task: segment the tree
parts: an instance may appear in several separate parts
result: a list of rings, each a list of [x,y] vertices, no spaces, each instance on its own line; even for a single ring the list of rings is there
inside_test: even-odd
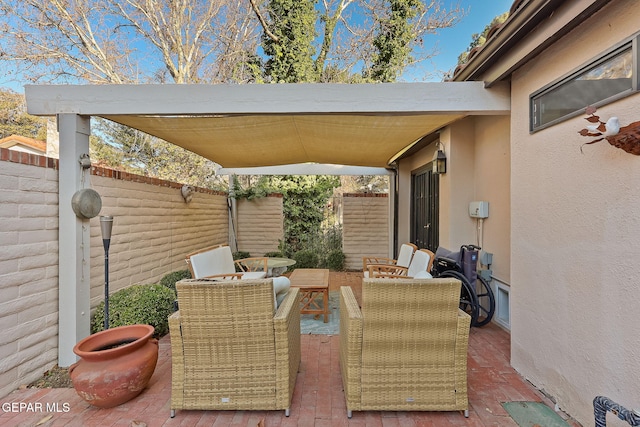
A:
[[[269,57],[264,66],[264,74],[270,82],[283,82],[287,83],[317,81],[316,71],[313,59],[314,54],[313,41],[316,35],[315,30],[316,13],[314,7],[314,2],[309,0],[269,0],[267,10],[272,23],[269,28],[265,30],[262,37],[264,52]]]
[[[394,81],[406,67],[424,60],[434,55],[435,51],[421,51],[424,37],[441,29],[455,25],[464,13],[458,5],[446,10],[439,1],[409,0],[323,0],[316,8],[310,7],[316,2],[309,0],[267,0],[262,9],[256,0],[249,0],[262,27],[264,52],[268,57],[265,69],[272,76],[274,70],[278,70],[277,78],[269,81],[300,82],[318,82],[339,81],[346,82],[369,81]],[[315,72],[309,72],[312,60],[315,66]],[[362,67],[362,72],[355,71],[357,66]],[[315,28],[321,29],[317,35]]]
[[[411,22],[419,13],[422,3],[417,0],[390,0],[390,16],[379,19],[380,30],[373,42],[377,52],[373,58],[373,63],[369,72],[373,80],[386,82],[394,81],[410,60],[411,42],[415,37]]]
[[[285,175],[281,176],[242,177],[245,182],[243,187],[239,180],[235,180],[236,185],[234,193],[236,198],[245,198],[250,199],[276,192],[283,194],[284,240],[281,248],[286,256],[291,256],[296,252],[313,244],[313,240],[319,238],[322,222],[324,218],[324,209],[328,200],[332,195],[334,188],[340,185],[340,177],[321,175],[304,176],[296,175]]]
[[[0,48],[0,60],[17,75],[31,82],[72,83],[136,83],[161,82],[184,83],[246,81],[251,77],[236,65],[256,50],[256,25],[246,4],[233,0],[202,1],[138,0],[119,1],[101,0],[0,0],[0,14],[3,18]]]
[[[47,125],[47,119],[29,115],[26,111],[26,103],[23,95],[14,92],[10,90],[0,90],[0,138],[4,138],[11,135],[19,135],[43,141],[46,141]]]

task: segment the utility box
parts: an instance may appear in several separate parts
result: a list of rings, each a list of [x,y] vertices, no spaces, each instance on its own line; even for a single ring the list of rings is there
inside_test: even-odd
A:
[[[489,203],[485,201],[474,201],[469,203],[469,215],[474,218],[487,218],[489,213]]]

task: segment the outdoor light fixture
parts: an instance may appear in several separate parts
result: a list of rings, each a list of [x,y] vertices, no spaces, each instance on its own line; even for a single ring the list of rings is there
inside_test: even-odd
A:
[[[109,275],[109,249],[113,224],[113,216],[100,216],[100,224],[103,243],[105,254],[105,294],[104,317],[104,328],[105,330],[109,329]]]
[[[432,165],[433,169],[432,170],[434,174],[442,174],[446,173],[446,158],[445,154],[443,150],[439,148],[435,154],[433,158]],[[443,144],[438,141],[437,146],[444,148]]]

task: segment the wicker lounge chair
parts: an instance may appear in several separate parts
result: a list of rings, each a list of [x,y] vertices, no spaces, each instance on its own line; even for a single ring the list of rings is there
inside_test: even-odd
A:
[[[300,361],[300,326],[299,289],[291,288],[276,312],[274,308],[272,279],[213,281],[203,279],[188,279],[177,282],[176,286],[180,310],[169,317],[172,365],[171,417],[175,416],[175,410],[284,410],[288,416]]]
[[[341,287],[340,326],[340,363],[348,417],[352,417],[352,411],[462,411],[468,417],[467,374],[467,356],[470,316],[458,309],[461,284],[457,279],[378,279],[363,279],[362,299],[363,305],[361,310],[350,287]]]

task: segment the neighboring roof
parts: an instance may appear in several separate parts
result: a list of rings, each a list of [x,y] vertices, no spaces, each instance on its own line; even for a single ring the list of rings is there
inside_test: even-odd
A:
[[[569,2],[565,0],[515,0],[506,21],[491,28],[483,45],[472,50],[468,55],[467,62],[457,67],[451,81],[474,81],[482,79],[488,87],[508,77],[516,69],[532,59],[591,16],[612,0],[577,0]],[[541,31],[542,23],[545,28]]]
[[[268,166],[307,163],[321,163],[360,166],[386,167],[425,136],[467,115],[510,114],[508,87],[486,89],[481,82],[450,82],[444,83],[331,84],[167,85],[25,86],[28,113],[36,115],[67,113],[102,117],[140,130],[192,151],[228,168]]]
[[[14,148],[14,150],[16,146],[23,146],[31,149],[38,152],[46,153],[46,142],[14,134],[4,138],[0,139],[0,148]]]

